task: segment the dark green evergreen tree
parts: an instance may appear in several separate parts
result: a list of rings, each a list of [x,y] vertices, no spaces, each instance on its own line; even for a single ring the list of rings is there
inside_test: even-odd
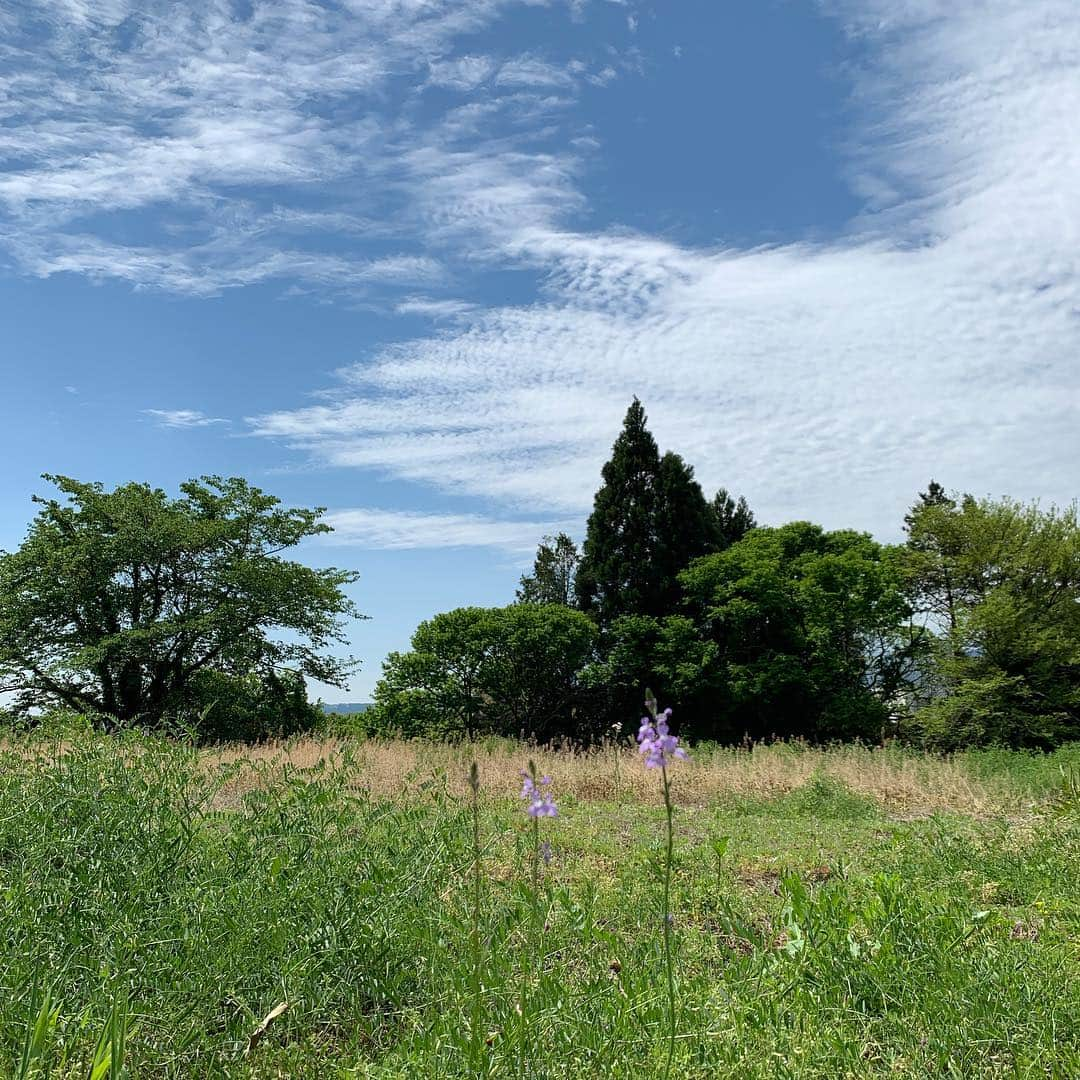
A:
[[[581,556],[573,540],[563,532],[556,536],[545,536],[538,548],[532,573],[521,577],[516,599],[519,603],[576,605],[575,578]]]
[[[695,559],[716,550],[716,519],[699,483],[694,478],[694,470],[680,455],[669,451],[660,459],[657,487],[656,560],[660,590],[660,610],[654,614],[674,613],[680,603],[681,591],[677,575]]]
[[[655,440],[646,427],[646,413],[636,396],[626,414],[623,429],[613,445],[611,457],[602,470],[603,484],[595,495],[576,581],[577,600],[581,608],[595,617],[603,627],[623,614],[657,614],[663,609],[665,589],[658,560],[658,497],[660,458]]]
[[[757,525],[754,515],[743,496],[739,497],[737,501],[724,487],[717,491],[711,506],[714,518],[715,540],[714,550],[723,551],[740,540]]]

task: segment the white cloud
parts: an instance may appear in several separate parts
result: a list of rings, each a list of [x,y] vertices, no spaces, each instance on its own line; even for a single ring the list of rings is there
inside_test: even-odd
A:
[[[502,65],[496,77],[496,84],[514,87],[536,87],[556,89],[571,89],[575,83],[574,75],[565,67],[534,56],[521,56]]]
[[[354,0],[332,8],[294,0],[256,6],[246,22],[207,2],[177,7],[69,2],[43,5],[53,27],[47,41],[0,62],[0,151],[11,164],[0,175],[0,242],[26,273],[84,273],[200,295],[278,278],[317,292],[375,293],[399,313],[453,318],[434,333],[359,358],[318,404],[255,418],[251,429],[326,461],[486,500],[513,515],[583,516],[630,395],[644,399],[660,441],[694,461],[705,484],[744,490],[766,521],[807,515],[895,534],[905,500],[930,477],[973,490],[1068,500],[1080,451],[1080,202],[1080,13],[1074,0],[828,0],[819,5],[862,42],[849,175],[866,208],[833,242],[705,250],[625,231],[583,232],[588,160],[603,144],[564,122],[582,81],[608,77],[577,62],[555,64],[526,42],[518,57],[457,56],[454,44],[514,5],[512,0]],[[532,300],[470,311],[438,292],[475,267],[538,271],[544,285]],[[138,247],[97,226],[104,216],[150,212],[165,222]],[[429,117],[412,108],[424,83],[485,90]],[[361,239],[378,231],[379,255],[316,242],[341,234]],[[125,50],[112,44],[125,18],[133,41]],[[407,91],[397,112],[387,106],[398,79]]]
[[[433,62],[429,69],[429,84],[464,92],[474,90],[489,79],[498,66],[495,59],[488,56],[467,55],[461,57]]]
[[[177,429],[203,427],[231,423],[228,419],[208,416],[200,411],[187,409],[164,410],[160,409],[145,409],[144,413],[155,418],[159,426]]]
[[[398,314],[423,316],[435,319],[455,318],[467,314],[475,309],[475,305],[465,301],[454,299],[440,299],[422,296],[412,296],[403,300],[396,305],[395,310]]]
[[[124,279],[140,289],[150,287],[199,296],[214,295],[224,290],[284,279],[320,288],[328,293],[337,290],[362,290],[373,285],[435,285],[443,279],[443,268],[428,255],[398,255],[366,260],[289,248],[272,249],[258,244],[246,245],[242,235],[221,237],[208,242],[173,251],[115,243],[90,235],[63,235],[17,239],[11,242],[26,272],[43,278],[70,271],[92,278]]]
[[[201,0],[178,7],[168,2],[49,0],[9,15],[0,57],[0,243],[22,271],[41,276],[66,272],[124,279],[136,284],[202,295],[289,274],[350,293],[383,295],[400,286],[433,282],[434,254],[416,250],[415,217],[406,205],[407,151],[427,138],[431,126],[451,133],[450,113],[418,126],[411,94],[393,107],[386,104],[398,85],[415,86],[427,70],[431,81],[466,89],[501,71],[506,88],[493,95],[524,121],[545,109],[533,92],[573,84],[567,73],[534,57],[452,56],[456,40],[491,23],[504,9],[550,0],[355,0],[338,6],[295,0],[255,5],[246,18],[218,0]],[[343,230],[355,236],[400,237],[402,252],[376,258],[341,257],[337,240]],[[404,270],[389,274],[395,259]]]
[[[534,551],[542,537],[566,526],[547,522],[498,520],[473,514],[437,514],[369,508],[357,508],[338,511],[326,515],[324,519],[335,530],[321,541],[328,544],[383,550],[423,549],[465,547],[498,548],[518,555]]]
[[[567,198],[580,194],[566,159],[509,155],[488,147],[454,156],[443,147],[419,151],[435,225],[465,230],[488,256],[546,272],[547,293],[535,304],[486,310],[458,332],[396,345],[352,368],[327,405],[262,416],[254,428],[338,465],[355,466],[507,506],[583,515],[631,394],[643,397],[661,443],[684,452],[708,487],[724,484],[746,492],[766,521],[807,515],[896,535],[905,501],[932,476],[961,488],[1066,501],[1075,494],[1074,462],[1080,458],[1080,244],[1080,143],[1075,126],[1080,110],[1080,10],[1066,0],[884,4],[834,5],[832,10],[875,47],[876,62],[861,75],[858,103],[874,136],[854,158],[854,171],[880,198],[835,242],[707,251],[629,233],[586,234],[565,229]]]

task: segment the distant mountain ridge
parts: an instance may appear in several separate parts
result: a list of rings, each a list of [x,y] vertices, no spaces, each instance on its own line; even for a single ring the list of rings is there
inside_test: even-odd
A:
[[[322,702],[321,706],[324,712],[330,714],[336,713],[341,714],[345,714],[362,713],[372,707],[372,703],[368,702],[354,703],[328,703]]]

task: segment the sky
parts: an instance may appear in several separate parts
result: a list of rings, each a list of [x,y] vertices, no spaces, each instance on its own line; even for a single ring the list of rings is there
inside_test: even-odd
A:
[[[353,597],[370,619],[349,625],[350,650],[363,664],[349,688],[322,692],[327,700],[368,700],[387,651],[405,647],[418,621],[458,605],[507,603],[541,536],[562,529],[580,538],[605,458],[633,395],[641,397],[660,446],[684,454],[709,494],[721,485],[746,496],[762,524],[807,519],[898,540],[904,511],[932,476],[951,489],[1065,505],[1075,500],[1080,449],[1080,4],[1068,0],[567,0],[15,0],[0,7],[0,547],[19,545],[48,472],[114,485],[137,478],[168,489],[201,474],[241,475],[293,505],[325,506],[336,533],[306,546],[302,559],[359,570]]]

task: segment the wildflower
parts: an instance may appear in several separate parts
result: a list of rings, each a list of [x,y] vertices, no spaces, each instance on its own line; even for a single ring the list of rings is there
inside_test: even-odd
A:
[[[644,756],[644,763],[647,768],[665,768],[674,760],[686,760],[688,756],[680,746],[678,737],[670,734],[668,722],[672,711],[669,707],[660,714],[643,716],[637,738],[640,753]]]
[[[533,775],[523,770],[520,775],[523,779],[521,798],[527,802],[525,812],[531,818],[535,819],[541,817],[557,817],[558,810],[551,796],[545,789],[551,782],[551,777],[545,776],[535,779]]]
[[[637,738],[647,768],[660,768],[662,772],[662,786],[666,816],[666,855],[663,865],[663,944],[668,993],[669,1019],[668,1053],[664,1074],[665,1080],[669,1080],[674,1057],[678,1019],[671,942],[673,923],[670,902],[670,894],[674,836],[673,823],[673,804],[671,798],[671,778],[666,767],[675,760],[686,760],[687,754],[678,744],[678,738],[670,734],[668,722],[671,714],[670,708],[660,712],[653,694],[647,689],[645,707],[648,714],[642,719]]]
[[[528,769],[520,772],[523,782],[521,797],[526,802],[525,811],[530,820],[533,846],[531,887],[529,891],[531,914],[531,938],[534,946],[538,944],[542,925],[545,932],[548,925],[541,919],[540,904],[540,865],[549,865],[551,857],[551,846],[549,842],[540,843],[540,817],[557,817],[557,808],[548,789],[552,779],[547,776],[538,776],[535,761],[529,760]],[[531,1039],[529,1030],[528,997],[536,972],[527,968],[521,981],[518,1012],[521,1019],[518,1052],[518,1080],[525,1080],[527,1058]],[[536,948],[526,951],[526,963],[530,958],[535,965]]]

